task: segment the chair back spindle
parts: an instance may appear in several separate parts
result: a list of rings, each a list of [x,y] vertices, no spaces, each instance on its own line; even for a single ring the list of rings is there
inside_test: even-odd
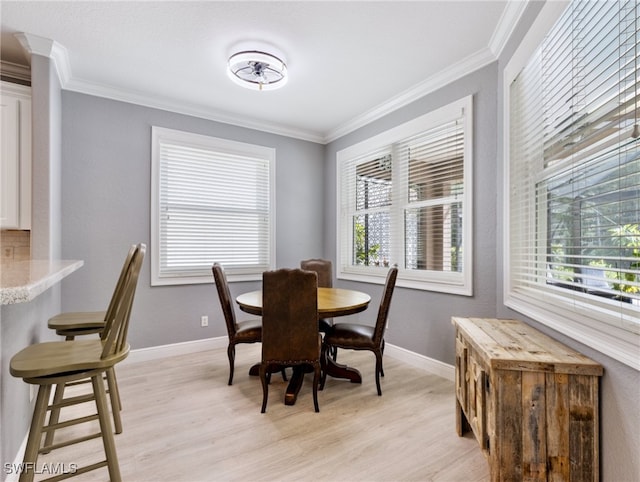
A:
[[[115,310],[117,309],[117,304],[125,287],[125,282],[128,276],[128,273],[132,265],[133,258],[139,247],[139,245],[133,244],[130,248],[122,268],[112,296],[105,315],[105,320],[112,318],[115,314]]]
[[[146,246],[141,243],[137,247],[132,257],[130,269],[128,269],[123,282],[122,293],[111,317],[106,320],[105,328],[101,335],[103,342],[103,349],[101,358],[106,358],[120,354],[128,350],[127,337],[130,318],[131,313],[139,276],[146,251]]]

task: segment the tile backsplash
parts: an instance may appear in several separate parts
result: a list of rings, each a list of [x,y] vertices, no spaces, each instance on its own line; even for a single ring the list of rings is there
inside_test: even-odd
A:
[[[3,260],[13,259],[14,260],[26,260],[30,259],[30,231],[12,230],[2,230],[0,233],[0,258]]]

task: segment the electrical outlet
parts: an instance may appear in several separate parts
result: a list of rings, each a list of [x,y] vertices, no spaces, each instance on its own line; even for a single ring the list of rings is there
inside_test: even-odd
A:
[[[208,325],[208,316],[204,315],[202,316],[201,317],[201,327],[207,327]]]

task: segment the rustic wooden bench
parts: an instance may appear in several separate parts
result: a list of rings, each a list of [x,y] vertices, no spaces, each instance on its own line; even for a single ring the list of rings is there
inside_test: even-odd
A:
[[[548,480],[599,481],[599,378],[603,373],[602,366],[520,321],[496,319],[453,317],[452,322],[456,329],[456,430],[459,436],[471,430],[488,459],[492,481]]]

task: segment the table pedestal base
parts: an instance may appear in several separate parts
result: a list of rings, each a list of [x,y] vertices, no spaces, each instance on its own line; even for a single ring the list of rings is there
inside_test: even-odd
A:
[[[338,363],[328,356],[323,368],[330,377],[337,378],[346,379],[353,383],[362,383],[361,373],[356,369]],[[295,366],[285,393],[284,401],[285,405],[294,405],[303,382],[305,373],[313,372],[311,366]],[[249,371],[249,376],[259,376],[259,371],[260,365],[259,363],[252,366]],[[274,367],[271,373],[275,373],[281,370]]]
[[[362,379],[361,374],[357,369],[349,367],[346,365],[340,364],[335,361],[329,356],[326,356],[325,364],[324,369],[327,375],[336,378],[347,379],[351,381],[351,383],[362,383]]]

